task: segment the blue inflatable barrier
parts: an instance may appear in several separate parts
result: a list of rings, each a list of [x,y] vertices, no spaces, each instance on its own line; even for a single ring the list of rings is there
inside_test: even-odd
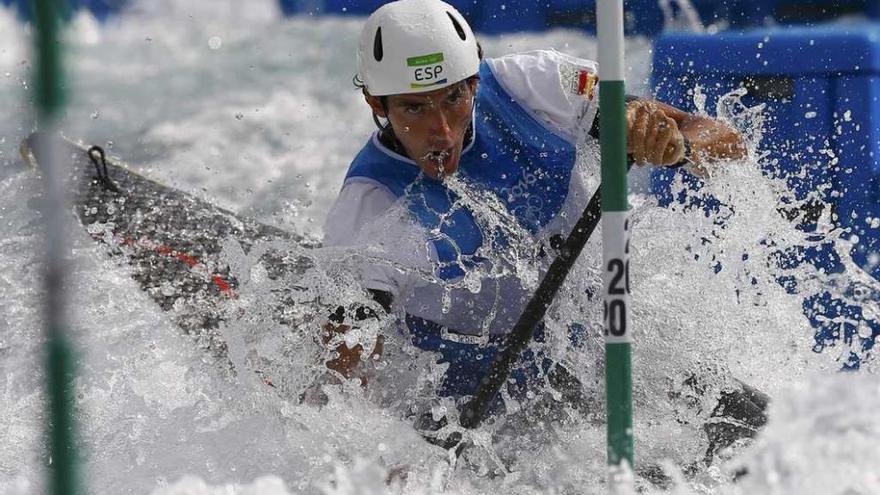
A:
[[[583,29],[595,33],[595,0],[554,0],[544,1],[524,0],[447,0],[464,15],[475,30],[484,34],[497,34],[527,31],[541,31],[552,28],[566,28]],[[368,15],[377,8],[392,0],[278,0],[282,11],[286,15]],[[626,29],[629,34],[654,35],[662,31],[664,26],[664,18],[656,0],[625,0],[626,15]],[[713,0],[698,0],[704,11],[712,11],[718,3]]]
[[[699,84],[707,98],[709,113],[714,112],[717,98],[741,87],[749,90],[742,102],[748,106],[766,105],[764,113],[768,120],[761,149],[769,154],[763,161],[766,173],[785,179],[793,197],[788,213],[807,234],[815,229],[815,221],[824,210],[855,244],[851,254],[854,262],[880,280],[880,95],[880,24],[867,24],[767,29],[711,35],[667,34],[656,40],[653,77],[658,99],[693,111],[693,88]],[[841,300],[829,301],[827,293],[805,301],[804,309],[817,329],[817,347],[837,339],[864,338],[866,352],[873,343],[873,335],[880,332],[880,323],[875,323],[866,337],[858,308]],[[833,239],[800,253],[781,253],[782,260],[805,260],[831,274],[844,271],[832,249]],[[675,172],[659,171],[652,176],[652,188],[665,204],[682,198],[672,198],[670,184]],[[796,290],[788,281],[780,281],[787,289]],[[873,293],[865,296],[866,300],[880,299]],[[699,187],[697,181],[690,179],[692,187]]]
[[[773,16],[777,22],[791,24],[815,24],[839,17],[843,15],[864,14],[876,17],[880,10],[880,3],[875,0],[776,0]]]
[[[367,16],[380,7],[393,0],[279,0],[279,5],[284,16],[301,15],[352,15]],[[446,1],[457,8],[470,21],[478,9],[474,0],[451,0]]]
[[[786,178],[797,200],[816,199],[832,207],[842,225],[851,228],[860,240],[854,258],[876,277],[880,277],[880,266],[873,266],[867,256],[878,251],[880,230],[870,227],[869,219],[880,216],[880,69],[880,24],[813,28],[788,28],[705,35],[672,34],[661,36],[655,44],[654,79],[658,99],[693,110],[692,88],[699,84],[709,99],[711,113],[718,97],[743,86],[750,91],[742,101],[749,106],[765,103],[769,130],[761,147],[770,153],[766,160],[768,172]],[[662,195],[668,194],[670,171],[655,174],[654,191]],[[832,150],[838,163],[832,165],[826,150]]]
[[[364,16],[368,15],[382,5],[389,2],[389,0],[280,0],[279,3],[283,14],[287,16],[294,15],[328,15],[339,14],[360,15]]]
[[[541,31],[553,28],[573,28],[595,33],[596,0],[447,0],[466,17],[476,31],[486,34],[497,34],[526,31]],[[873,11],[880,15],[880,2],[874,0],[754,0],[690,0],[704,24],[725,23],[736,28],[753,26],[776,22],[803,22],[824,20],[843,14]],[[345,14],[366,16],[390,0],[278,0],[284,15],[300,15]],[[664,30],[664,15],[657,0],[624,0],[626,32],[631,35],[655,36]],[[680,15],[680,4],[674,0],[669,3],[673,15]]]

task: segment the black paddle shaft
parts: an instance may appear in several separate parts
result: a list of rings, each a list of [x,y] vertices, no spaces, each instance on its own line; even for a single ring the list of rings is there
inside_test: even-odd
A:
[[[499,351],[487,375],[483,377],[474,396],[464,405],[459,423],[466,428],[477,428],[486,416],[489,406],[503,384],[507,381],[512,364],[521,354],[532,338],[536,327],[543,319],[548,309],[596,227],[601,217],[601,185],[593,195],[579,220],[568,237],[560,248],[559,253],[544,276],[538,288],[526,306],[513,329],[503,340],[499,347]],[[632,162],[628,160],[627,167],[631,167]]]

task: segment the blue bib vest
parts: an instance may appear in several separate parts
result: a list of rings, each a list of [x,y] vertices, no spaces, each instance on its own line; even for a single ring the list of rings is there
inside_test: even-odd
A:
[[[484,61],[480,68],[480,86],[476,97],[473,143],[463,151],[456,177],[470,187],[493,193],[524,229],[535,235],[559,213],[566,199],[576,156],[575,145],[564,137],[550,131],[513,99],[500,84]],[[346,175],[346,181],[362,178],[382,184],[398,198],[404,197],[409,213],[428,232],[433,232],[429,239],[437,253],[436,275],[448,281],[463,276],[467,269],[481,260],[474,256],[488,234],[482,232],[471,211],[456,204],[458,197],[441,182],[422,174],[418,166],[387,150],[380,149],[377,139],[371,139],[355,158]]]

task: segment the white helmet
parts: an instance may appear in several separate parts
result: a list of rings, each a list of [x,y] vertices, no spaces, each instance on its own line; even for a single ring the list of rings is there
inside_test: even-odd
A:
[[[456,83],[476,74],[480,63],[476,38],[464,17],[452,6],[440,0],[399,0],[380,7],[368,19],[361,34],[358,52],[358,63],[359,75],[369,94],[376,96],[418,93],[436,90]]]

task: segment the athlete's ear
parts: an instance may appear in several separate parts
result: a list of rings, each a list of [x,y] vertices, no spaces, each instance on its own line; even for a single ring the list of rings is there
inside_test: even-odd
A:
[[[476,95],[479,86],[480,80],[481,79],[477,76],[478,77],[472,77],[467,80],[468,84],[470,90],[473,95]]]
[[[381,118],[388,118],[385,109],[380,98],[366,93],[364,95],[367,103],[371,108],[374,114]]]

